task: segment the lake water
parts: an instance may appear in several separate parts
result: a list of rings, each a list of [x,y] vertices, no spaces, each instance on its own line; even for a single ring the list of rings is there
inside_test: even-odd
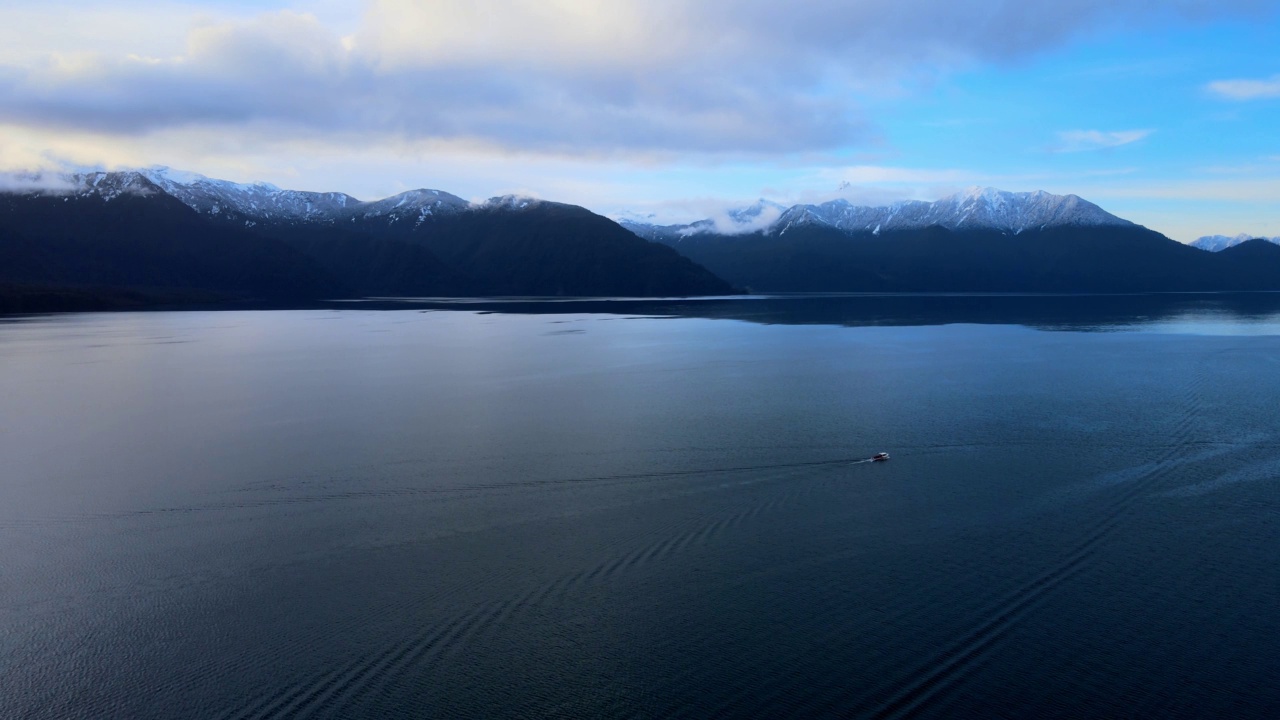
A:
[[[1280,301],[1270,296],[1164,298],[792,298],[632,303],[417,303],[398,309],[100,314],[12,318],[0,328],[0,718],[573,717],[1280,717],[1280,413]]]

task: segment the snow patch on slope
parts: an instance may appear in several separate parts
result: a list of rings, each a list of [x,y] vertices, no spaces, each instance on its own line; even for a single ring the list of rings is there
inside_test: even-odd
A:
[[[283,190],[269,183],[243,184],[209,178],[195,173],[176,171],[164,166],[155,166],[138,172],[164,191],[202,214],[216,215],[233,213],[262,220],[315,220],[332,219],[360,201],[343,193],[323,193],[288,190]]]
[[[360,217],[367,219],[385,218],[388,223],[407,221],[417,226],[431,218],[453,214],[471,209],[473,204],[461,198],[443,191],[426,189],[418,189],[401,193],[378,201],[359,203],[353,210]]]

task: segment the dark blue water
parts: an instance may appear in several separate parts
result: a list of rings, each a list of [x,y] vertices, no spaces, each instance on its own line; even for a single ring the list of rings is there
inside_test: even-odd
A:
[[[1274,717],[1280,714],[1280,426],[1280,301],[1195,297],[1159,300],[914,298],[465,306],[460,310],[112,314],[14,318],[0,328],[0,718],[578,717]],[[890,463],[863,462],[878,450],[892,453]]]

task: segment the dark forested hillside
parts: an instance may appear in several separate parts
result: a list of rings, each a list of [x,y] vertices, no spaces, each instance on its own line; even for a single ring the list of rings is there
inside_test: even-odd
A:
[[[188,299],[277,302],[346,297],[413,295],[705,295],[731,292],[731,286],[667,247],[642,240],[607,219],[574,206],[538,202],[519,207],[495,205],[409,225],[368,222],[258,222],[240,215],[204,215],[136,177],[126,192],[62,194],[0,194],[0,280],[7,307],[38,307],[46,297],[51,307],[184,301]]]
[[[1280,289],[1280,247],[1264,243],[1248,243],[1220,253],[1208,253],[1174,241],[1141,226],[1053,227],[1013,234],[990,230],[954,231],[939,227],[881,233],[849,233],[828,227],[805,226],[780,234],[758,233],[740,236],[695,235],[669,242],[683,254],[726,279],[756,291],[803,292],[1128,292]]]
[[[0,281],[10,285],[97,288],[124,288],[169,294],[201,291],[227,297],[270,300],[325,297],[339,291],[342,285],[308,256],[280,240],[236,228],[215,226],[181,203],[165,195],[125,193],[110,199],[95,195],[76,196],[0,194]]]
[[[424,225],[416,235],[422,243],[452,267],[481,283],[483,294],[596,296],[605,295],[649,296],[730,293],[734,289],[706,269],[669,248],[640,239],[612,221],[576,206],[542,202],[518,209],[493,207],[442,217]]]

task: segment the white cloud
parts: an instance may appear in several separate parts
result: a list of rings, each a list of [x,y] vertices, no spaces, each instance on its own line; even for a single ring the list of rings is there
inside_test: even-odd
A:
[[[1150,129],[1136,129],[1119,131],[1079,130],[1066,131],[1058,133],[1059,143],[1050,149],[1054,152],[1077,152],[1115,148],[1142,140],[1151,135],[1154,131]]]
[[[605,69],[581,56],[574,67],[540,67],[511,56],[511,49],[493,49],[486,60],[450,57],[448,62],[411,65],[384,62],[384,55],[333,34],[312,16],[283,11],[243,22],[206,25],[190,32],[184,55],[172,58],[129,57],[110,59],[54,57],[31,69],[0,68],[0,119],[11,123],[94,130],[119,135],[138,135],[165,128],[199,126],[241,127],[260,120],[336,134],[355,132],[384,137],[470,139],[515,149],[574,154],[627,151],[783,153],[856,141],[866,130],[854,107],[842,98],[815,95],[806,87],[784,88],[745,81],[727,83],[718,75],[618,67]]]
[[[340,136],[471,141],[519,151],[576,155],[646,153],[776,156],[856,146],[876,136],[862,109],[859,96],[986,62],[1008,62],[1032,56],[1102,27],[1152,25],[1179,14],[1236,14],[1260,7],[1258,0],[1185,0],[1155,8],[1145,0],[1066,0],[1052,4],[975,0],[824,0],[788,5],[768,0],[521,0],[372,0],[359,23],[289,9],[245,19],[242,4],[219,8],[230,19],[193,21],[183,44],[143,40],[117,18],[105,26],[100,44],[82,21],[58,46],[82,48],[83,52],[41,55],[22,35],[54,32],[60,23],[28,1],[16,11],[0,10],[0,25],[20,49],[0,57],[0,122],[129,136],[191,127],[242,129],[265,124]],[[60,0],[62,14],[79,16]],[[166,32],[178,21],[166,14]]]
[[[1280,97],[1280,75],[1275,75],[1268,79],[1241,79],[1221,80],[1212,82],[1207,85],[1209,91],[1224,98],[1241,101],[1246,100],[1274,98]]]
[[[761,203],[756,206],[758,212],[745,215],[731,215],[729,211],[723,210],[712,214],[710,218],[717,233],[727,235],[743,235],[752,233],[772,226],[787,208],[775,204]]]

